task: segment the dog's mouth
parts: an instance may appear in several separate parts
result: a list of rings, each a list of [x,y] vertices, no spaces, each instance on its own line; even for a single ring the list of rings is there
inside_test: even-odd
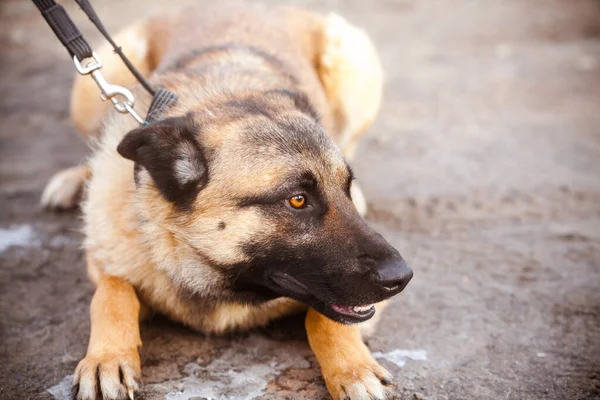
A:
[[[321,299],[312,293],[308,287],[293,277],[285,273],[277,271],[270,275],[270,281],[275,284],[274,290],[283,296],[290,297],[306,304],[312,307],[322,314],[331,319],[338,322],[348,324],[358,323],[366,321],[375,315],[375,308],[373,304],[351,306],[332,304]]]
[[[374,305],[354,306],[340,306],[335,304],[330,306],[334,311],[343,316],[347,318],[352,318],[361,321],[367,320],[372,317],[375,313],[375,309]]]

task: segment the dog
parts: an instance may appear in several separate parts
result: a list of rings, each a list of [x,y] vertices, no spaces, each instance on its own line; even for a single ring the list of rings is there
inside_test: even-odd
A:
[[[257,4],[209,2],[151,17],[128,27],[115,37],[131,60],[152,82],[176,93],[179,100],[156,122],[139,127],[132,118],[108,112],[108,106],[96,98],[97,89],[88,77],[75,78],[70,111],[75,125],[94,145],[87,163],[62,172],[51,179],[41,200],[49,208],[74,206],[77,193],[86,185],[83,212],[88,273],[96,288],[91,305],[91,333],[87,354],[76,368],[72,392],[76,399],[132,399],[140,386],[140,319],[155,311],[200,332],[216,334],[260,327],[281,316],[304,312],[308,341],[318,360],[328,390],[334,399],[383,399],[394,394],[393,376],[375,361],[361,337],[372,328],[389,298],[403,290],[413,274],[397,250],[363,220],[366,204],[347,161],[354,155],[357,141],[373,121],[380,105],[383,71],[369,36],[337,15],[325,16],[292,7],[269,7]],[[136,108],[142,116],[151,100],[107,46],[97,51],[104,62],[103,74],[109,82],[132,88],[137,100]]]

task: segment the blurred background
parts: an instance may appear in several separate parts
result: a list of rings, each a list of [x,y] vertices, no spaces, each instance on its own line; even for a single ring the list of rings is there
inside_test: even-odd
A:
[[[319,11],[339,13],[369,33],[379,49],[386,75],[385,96],[379,118],[361,144],[354,168],[370,205],[368,220],[398,247],[416,273],[406,290],[394,299],[369,345],[383,364],[398,378],[400,399],[600,399],[600,2],[595,0],[353,0],[275,1],[271,4],[294,3]],[[0,14],[0,399],[66,399],[71,374],[87,347],[92,286],[86,277],[78,212],[55,213],[42,211],[37,204],[43,187],[53,173],[82,161],[88,151],[67,116],[74,66],[34,6],[25,0],[1,0]],[[143,327],[144,399],[317,399],[328,398],[318,367],[303,336],[301,320],[287,320],[245,337],[206,338],[157,317]],[[97,0],[92,2],[111,33],[142,16],[190,1]],[[73,1],[62,2],[90,42],[99,43],[99,35]]]

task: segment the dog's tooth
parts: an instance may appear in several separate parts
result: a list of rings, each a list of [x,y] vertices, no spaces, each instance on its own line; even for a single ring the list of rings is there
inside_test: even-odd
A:
[[[356,312],[364,312],[369,311],[372,307],[372,305],[368,305],[366,306],[357,306],[353,307],[353,311]]]

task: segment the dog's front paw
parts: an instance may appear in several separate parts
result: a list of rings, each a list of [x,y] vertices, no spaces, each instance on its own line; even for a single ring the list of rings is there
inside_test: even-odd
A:
[[[374,360],[371,360],[367,363],[359,363],[331,371],[324,377],[327,387],[334,400],[388,400],[394,398],[396,386],[393,378],[391,374]]]
[[[139,389],[141,381],[141,372],[140,359],[136,348],[131,351],[126,351],[96,355],[87,355],[78,365],[75,372],[72,390],[72,398],[77,400],[116,399],[134,399],[134,393]]]

